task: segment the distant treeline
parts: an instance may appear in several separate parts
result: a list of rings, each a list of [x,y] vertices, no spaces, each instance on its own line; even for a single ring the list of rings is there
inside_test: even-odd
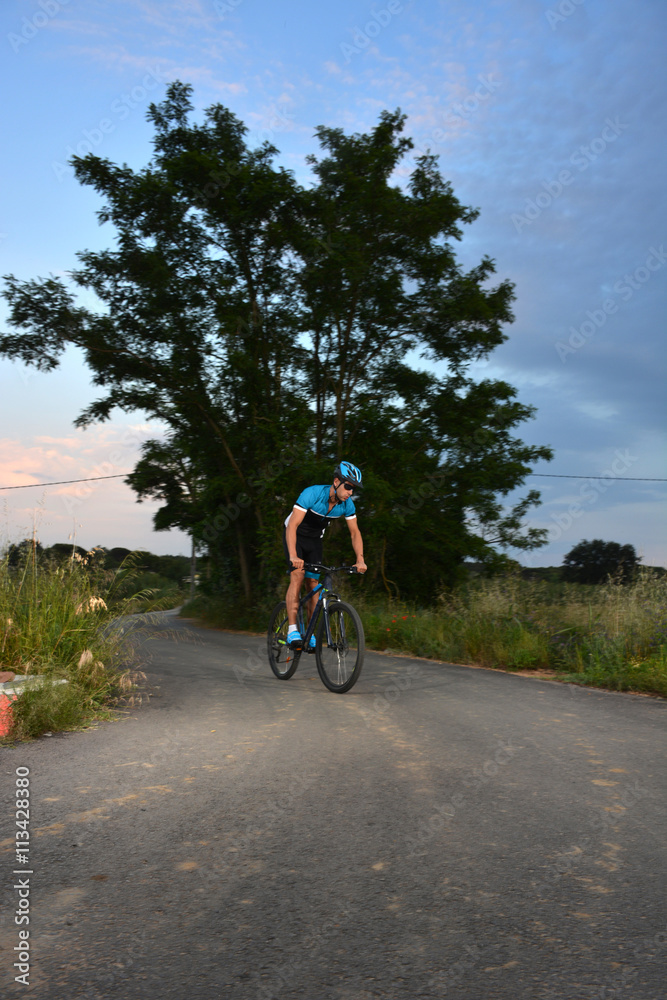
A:
[[[530,581],[544,581],[554,583],[572,582],[565,566],[526,567],[517,565],[516,569],[522,579]],[[472,563],[466,563],[465,566],[470,577],[489,576],[488,569],[484,564]],[[659,578],[667,575],[667,569],[660,567],[642,567],[642,572]]]
[[[561,566],[524,567],[509,558],[495,568],[486,563],[469,561],[462,563],[459,583],[472,579],[497,575],[518,575],[526,581],[558,583],[602,584],[610,578],[629,584],[638,571],[657,579],[667,575],[667,569],[660,567],[641,567],[633,547],[595,540],[590,542],[583,540],[569,553]],[[20,542],[10,544],[3,555],[9,567],[19,567],[34,554],[41,562],[61,562],[73,558],[98,569],[113,570],[132,567],[132,577],[136,586],[169,588],[172,583],[181,588],[190,580],[191,561],[189,556],[159,555],[143,550],[133,550],[123,547],[106,548],[98,545],[92,551],[71,543],[56,543],[46,548],[38,541],[25,539]],[[205,582],[210,574],[210,556],[200,554],[197,558],[197,580]],[[626,563],[617,561],[619,551],[627,556]]]
[[[132,564],[137,574],[152,573],[180,585],[190,576],[190,558],[185,556],[165,555],[158,555],[142,550],[133,550],[123,547],[106,548],[98,545],[92,551],[71,543],[58,543],[45,547],[39,542],[28,538],[18,543],[13,543],[7,548],[6,557],[10,567],[18,566],[34,552],[41,561],[51,559],[59,563],[74,556],[83,561],[88,559],[93,551],[95,564],[99,568],[113,570],[119,569],[128,558],[132,557]]]

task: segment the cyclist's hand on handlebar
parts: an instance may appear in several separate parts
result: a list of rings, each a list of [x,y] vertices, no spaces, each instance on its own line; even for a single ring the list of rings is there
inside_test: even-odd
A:
[[[363,559],[358,559],[355,566],[357,573],[363,574],[367,571],[367,567]]]
[[[293,569],[299,571],[303,571],[304,567],[304,560],[299,558],[294,558],[296,559],[291,559]]]

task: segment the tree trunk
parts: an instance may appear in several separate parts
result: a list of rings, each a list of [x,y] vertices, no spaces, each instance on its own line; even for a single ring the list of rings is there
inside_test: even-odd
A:
[[[248,562],[245,543],[238,520],[235,525],[238,544],[239,566],[240,568],[241,580],[246,601],[250,602],[252,598],[251,582]]]
[[[190,580],[190,600],[194,599],[196,583],[195,581],[196,571],[196,548],[194,534],[192,540],[191,557]]]
[[[397,584],[386,577],[385,568],[385,564],[387,540],[384,537],[381,554],[380,568],[384,586],[391,598],[395,597],[400,599],[400,592]],[[390,584],[394,587],[396,592],[394,596],[389,585]]]

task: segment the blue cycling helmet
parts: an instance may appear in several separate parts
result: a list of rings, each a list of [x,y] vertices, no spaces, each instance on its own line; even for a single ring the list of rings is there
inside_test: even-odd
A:
[[[360,489],[362,485],[362,474],[358,467],[351,463],[346,461],[341,461],[336,467],[333,472],[334,478],[338,478],[344,481],[352,483],[356,489]]]

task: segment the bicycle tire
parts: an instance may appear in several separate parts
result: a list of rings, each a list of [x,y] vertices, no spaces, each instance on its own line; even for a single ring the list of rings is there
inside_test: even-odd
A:
[[[270,666],[275,676],[279,679],[286,680],[292,677],[298,666],[301,655],[301,650],[293,650],[285,643],[288,629],[288,621],[286,609],[286,602],[282,601],[277,604],[273,610],[271,615],[267,637],[267,647]]]
[[[357,611],[345,601],[328,601],[327,609],[333,646],[328,646],[324,619],[318,630],[316,650],[316,662],[319,675],[325,686],[334,693],[344,693],[350,690],[358,680],[363,666],[365,647],[365,639],[363,625]]]

